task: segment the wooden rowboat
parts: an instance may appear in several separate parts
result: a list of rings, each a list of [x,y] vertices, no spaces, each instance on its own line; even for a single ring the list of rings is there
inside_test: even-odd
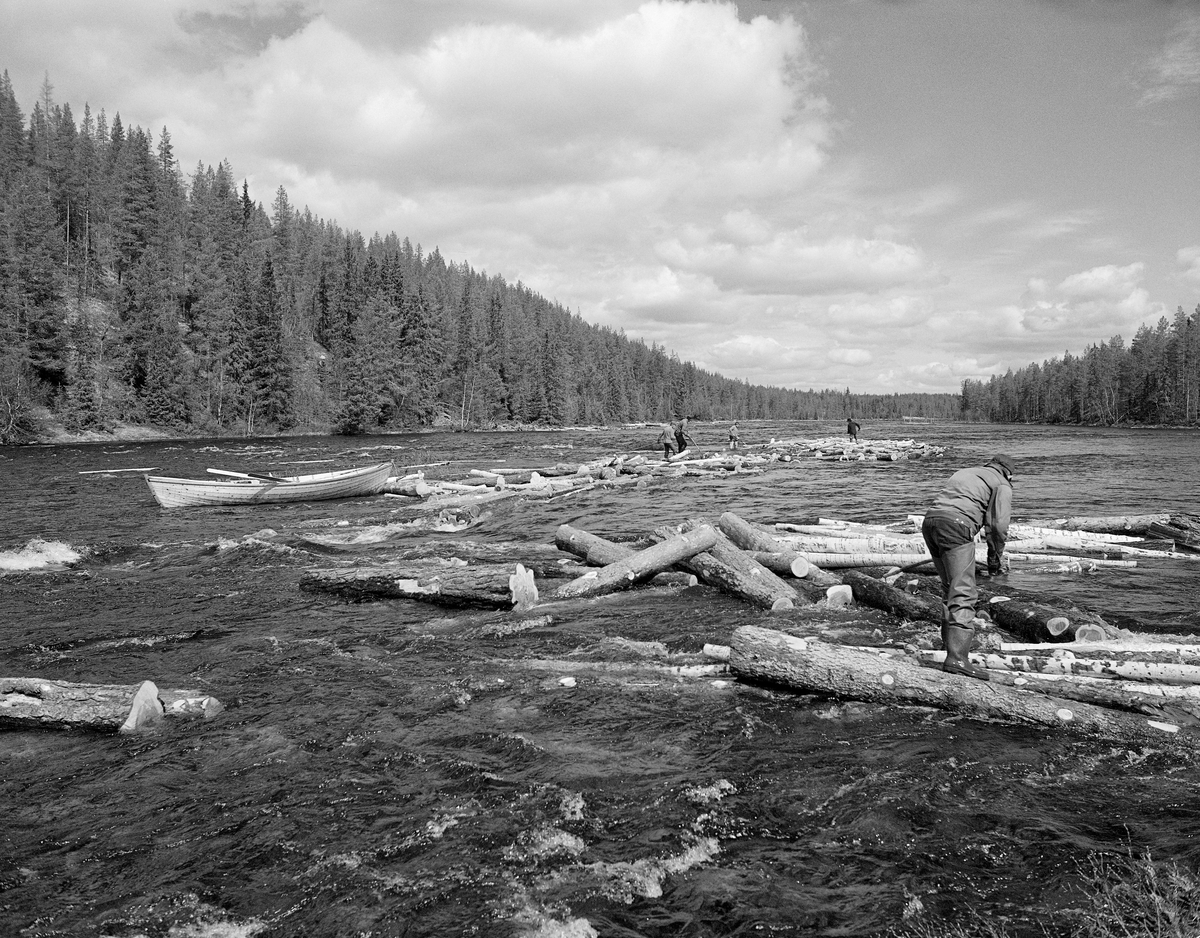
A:
[[[146,475],[146,480],[157,502],[164,508],[275,503],[322,500],[381,494],[387,480],[395,472],[391,461],[370,466],[305,475],[280,477],[215,470],[209,470],[225,478],[192,480]]]

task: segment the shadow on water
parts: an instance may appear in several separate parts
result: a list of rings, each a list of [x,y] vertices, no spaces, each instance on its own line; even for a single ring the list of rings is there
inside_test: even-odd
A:
[[[653,430],[215,442],[103,447],[46,447],[0,453],[5,473],[24,497],[0,503],[0,552],[27,552],[32,539],[65,545],[79,560],[0,578],[3,671],[84,682],[155,682],[216,695],[228,709],[212,722],[171,722],[138,738],[8,731],[0,738],[5,846],[0,862],[0,935],[569,936],[865,935],[982,915],[1011,935],[1071,935],[1086,879],[1080,865],[1097,852],[1143,851],[1196,868],[1200,855],[1195,756],[957,718],[940,710],[834,701],[710,677],[682,677],[661,666],[751,623],[787,624],[705,588],[641,591],[558,609],[549,620],[397,602],[350,604],[297,588],[304,571],[341,562],[377,563],[397,545],[428,538],[551,541],[564,521],[607,536],[638,536],[662,524],[731,510],[759,522],[828,518],[889,522],[921,510],[947,472],[1001,449],[1018,458],[1017,518],[1188,510],[1197,484],[1189,436],[1167,432],[889,425],[864,428],[864,436],[918,439],[950,447],[943,458],[906,464],[799,462],[770,473],[652,482],[543,501],[511,499],[478,514],[466,530],[443,534],[403,530],[414,509],[395,498],[164,513],[154,506],[138,474],[97,471],[150,466],[192,477],[211,465],[254,470],[353,464],[385,457],[453,479],[475,466],[543,466],[624,451],[653,452]],[[1195,629],[1198,586],[1194,570],[1161,564],[1088,576],[1012,576],[1016,583],[1149,628]],[[835,435],[839,427],[742,425],[743,441]],[[863,612],[847,626],[868,631],[888,624]]]

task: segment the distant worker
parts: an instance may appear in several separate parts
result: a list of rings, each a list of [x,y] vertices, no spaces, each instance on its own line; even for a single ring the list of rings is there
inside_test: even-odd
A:
[[[858,438],[858,432],[861,426],[858,422],[854,420],[853,416],[849,416],[847,423],[847,431],[850,441],[857,442]]]
[[[739,433],[736,421],[731,423],[728,431],[729,447],[730,450],[735,450],[738,448],[739,440]]]
[[[675,453],[675,432],[673,427],[669,424],[663,424],[661,428],[661,432],[656,442],[664,447],[664,459],[668,459]]]
[[[684,452],[687,448],[689,443],[694,442],[686,432],[690,417],[685,416],[674,425],[674,432],[678,454]]]
[[[983,621],[976,618],[977,598],[975,537],[986,528],[987,566],[990,576],[1006,572],[1008,565],[1004,553],[1011,512],[1014,460],[1006,455],[995,455],[985,466],[962,469],[952,475],[925,515],[922,534],[942,584],[943,595],[942,638],[946,653],[942,670],[988,681],[988,671],[970,664],[968,656],[977,625]]]

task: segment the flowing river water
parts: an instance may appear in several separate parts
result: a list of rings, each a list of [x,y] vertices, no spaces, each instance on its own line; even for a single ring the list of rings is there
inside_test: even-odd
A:
[[[835,701],[710,676],[681,678],[651,664],[697,654],[744,624],[803,628],[706,587],[643,590],[557,607],[548,621],[395,600],[354,604],[297,587],[304,571],[353,560],[372,564],[426,539],[552,542],[562,522],[610,537],[645,535],[657,525],[732,511],[757,523],[832,518],[887,523],[922,510],[949,472],[1003,450],[1017,458],[1016,519],[1198,510],[1197,436],[1187,431],[895,424],[867,424],[861,438],[914,439],[947,448],[940,458],[885,463],[796,460],[761,473],[668,478],[541,499],[507,498],[432,530],[410,501],[385,496],[293,505],[160,510],[137,469],[202,478],[207,467],[305,472],[393,459],[398,469],[430,463],[429,477],[462,479],[470,468],[539,467],[621,453],[655,454],[656,428],[0,447],[0,669],[8,676],[200,689],[227,707],[212,721],[167,721],[143,736],[15,730],[0,731],[0,936],[621,936],[864,935],[977,915],[1016,935],[1066,935],[1063,910],[1080,907],[1081,865],[1098,852],[1139,853],[1200,867],[1200,759],[1173,749],[1141,749],[1039,729],[964,719],[939,710]],[[1086,574],[1010,573],[1012,586],[1086,606],[1127,628],[1184,635],[1200,632],[1200,564],[1160,560]],[[742,423],[742,443],[839,435],[843,425]],[[722,446],[724,425],[693,426],[701,451]],[[890,617],[859,609],[855,622],[887,635]]]

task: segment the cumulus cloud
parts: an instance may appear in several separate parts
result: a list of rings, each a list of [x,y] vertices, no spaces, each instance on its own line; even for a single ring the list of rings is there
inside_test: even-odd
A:
[[[1200,245],[1193,245],[1180,249],[1177,253],[1177,260],[1182,268],[1182,276],[1185,281],[1194,285],[1200,286]]]

